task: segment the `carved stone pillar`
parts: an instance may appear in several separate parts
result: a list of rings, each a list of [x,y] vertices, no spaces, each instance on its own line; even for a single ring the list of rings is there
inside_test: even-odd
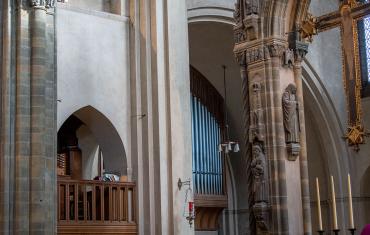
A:
[[[300,156],[299,163],[300,161],[301,181],[301,193],[302,201],[304,230],[304,234],[312,234],[312,229],[310,203],[309,181],[306,140],[305,122],[304,105],[303,89],[302,80],[302,62],[304,58],[308,51],[308,44],[300,41],[297,39],[298,34],[292,34],[289,40],[289,45],[290,49],[294,52],[294,61],[293,66],[294,74],[294,78],[297,89],[297,94],[299,106],[300,128],[301,129],[300,136]]]
[[[308,48],[300,44],[293,48],[289,43],[286,35],[269,34],[271,29],[265,26],[272,27],[269,21],[279,21],[283,22],[284,18],[278,18],[271,12],[261,12],[261,9],[269,9],[277,1],[257,1],[241,0],[236,3],[236,25],[234,29],[236,42],[234,52],[238,61],[245,61],[245,66],[240,62],[243,82],[243,89],[244,99],[244,113],[248,114],[245,130],[250,145],[255,149],[262,149],[257,153],[250,153],[246,158],[249,165],[247,171],[252,171],[253,183],[249,189],[252,193],[250,210],[254,212],[252,222],[256,227],[256,234],[311,234],[307,162],[304,123],[303,102],[300,63],[303,55]],[[248,87],[248,92],[245,92],[245,87]],[[256,161],[262,162],[256,165]],[[261,179],[262,175],[265,179]]]

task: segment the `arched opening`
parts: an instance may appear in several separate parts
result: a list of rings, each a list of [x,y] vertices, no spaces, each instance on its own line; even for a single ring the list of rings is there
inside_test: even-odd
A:
[[[58,162],[57,166],[58,176],[57,185],[58,193],[58,234],[70,234],[70,231],[77,231],[82,234],[98,233],[103,234],[113,227],[116,234],[136,234],[135,189],[135,183],[128,182],[126,154],[122,141],[114,126],[103,114],[91,106],[87,106],[76,111],[68,117],[58,131]]]
[[[310,191],[312,227],[313,231],[317,230],[318,224],[315,177],[318,177],[320,188],[320,196],[323,226],[324,230],[332,228],[332,212],[330,204],[330,176],[333,175],[335,183],[335,189],[337,197],[343,197],[347,182],[346,174],[340,172],[349,172],[349,154],[344,141],[341,137],[344,133],[341,124],[339,116],[328,93],[323,85],[321,77],[314,71],[309,63],[305,62],[303,65],[303,90],[304,98],[305,118],[307,149],[308,167]],[[346,216],[345,211],[347,202],[343,201],[338,201],[337,205],[338,221],[346,221]]]
[[[76,164],[80,164],[80,170],[77,174],[80,179],[90,180],[104,173],[110,173],[119,176],[127,176],[127,164],[125,150],[121,139],[111,122],[100,112],[91,106],[86,106],[73,113],[62,125],[58,132],[58,154],[66,155],[65,156],[67,160],[71,160],[74,156],[77,160]],[[74,174],[68,165],[65,172]],[[69,162],[70,166],[74,162]]]
[[[227,198],[227,206],[219,217],[218,224],[218,228],[211,231],[207,231],[195,228],[197,234],[235,234],[248,233],[249,229],[248,220],[249,219],[247,194],[248,182],[246,173],[247,165],[243,159],[246,149],[242,142],[244,138],[243,134],[242,93],[239,65],[235,62],[233,51],[234,44],[233,31],[233,20],[226,17],[221,21],[216,16],[220,13],[208,11],[206,15],[200,11],[205,8],[194,6],[197,4],[191,4],[189,24],[189,42],[190,64],[206,78],[223,98],[225,98],[223,71],[223,65],[226,65],[226,83],[227,103],[225,111],[228,115],[229,136],[231,140],[240,141],[240,153],[231,152],[225,159],[225,171]],[[232,9],[234,4],[230,2],[226,4]],[[202,2],[202,6],[208,3]],[[198,15],[195,17],[197,11]]]

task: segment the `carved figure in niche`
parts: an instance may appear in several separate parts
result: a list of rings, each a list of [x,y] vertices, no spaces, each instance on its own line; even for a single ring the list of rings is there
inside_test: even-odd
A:
[[[259,14],[259,0],[245,0],[246,15]]]
[[[283,95],[282,101],[283,107],[284,125],[285,131],[285,137],[286,143],[299,143],[300,128],[299,113],[299,105],[297,99],[296,91],[296,87],[292,84],[289,84],[285,91]]]
[[[263,154],[262,148],[260,144],[253,144],[252,149],[253,153],[253,159],[251,163],[251,168],[254,179],[253,182],[253,186],[254,198],[255,204],[266,203],[268,202],[267,189],[267,167],[264,152]]]
[[[261,92],[262,88],[260,83],[253,83],[252,86],[251,107],[251,125],[250,129],[251,133],[250,140],[256,139],[262,141],[261,130],[262,129],[263,115],[261,99]]]

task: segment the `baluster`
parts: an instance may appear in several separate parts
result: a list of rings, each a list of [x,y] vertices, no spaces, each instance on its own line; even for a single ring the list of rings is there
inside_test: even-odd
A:
[[[104,211],[105,207],[104,202],[104,187],[102,183],[99,187],[100,187],[100,204],[101,216],[100,214],[101,218],[100,217],[101,221],[104,221],[105,220]]]
[[[87,209],[88,211],[87,206],[87,184],[85,184],[83,188],[83,206],[84,220],[86,223],[87,219]]]
[[[75,189],[74,187],[74,204],[75,218],[74,218],[77,223],[78,219],[78,185],[76,182],[74,185]]]
[[[128,222],[129,221],[128,216],[128,192],[129,188],[127,187],[125,187],[124,192],[124,220]]]
[[[109,194],[108,201],[109,199],[108,203],[109,209],[108,208],[109,213],[108,217],[111,222],[113,221],[113,205],[112,207],[113,199],[113,188],[111,187],[114,187],[110,184],[109,183],[108,190]]]
[[[61,219],[61,204],[60,206],[61,202],[60,195],[61,191],[60,188],[61,186],[59,182],[57,182],[57,200],[58,204],[57,207],[58,219],[58,223]]]
[[[93,184],[92,193],[92,219],[95,223],[96,219],[96,186],[97,185]]]
[[[132,208],[131,210],[132,212],[132,218],[131,218],[133,222],[136,222],[136,208],[137,210],[136,203],[136,187],[134,187],[132,188],[131,197],[131,202],[130,204]]]
[[[69,195],[70,193],[69,191],[70,187],[69,189],[69,184],[66,184],[66,198],[65,196],[66,204],[66,221],[69,222],[70,218],[70,199]]]

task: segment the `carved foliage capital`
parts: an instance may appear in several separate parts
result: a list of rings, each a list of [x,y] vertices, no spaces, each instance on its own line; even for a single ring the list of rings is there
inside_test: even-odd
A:
[[[273,57],[282,57],[285,51],[286,51],[286,47],[285,46],[280,44],[273,43],[268,45],[267,46],[267,47],[269,51],[270,56]]]
[[[38,7],[53,8],[55,5],[55,0],[30,0],[30,6],[34,7]]]

